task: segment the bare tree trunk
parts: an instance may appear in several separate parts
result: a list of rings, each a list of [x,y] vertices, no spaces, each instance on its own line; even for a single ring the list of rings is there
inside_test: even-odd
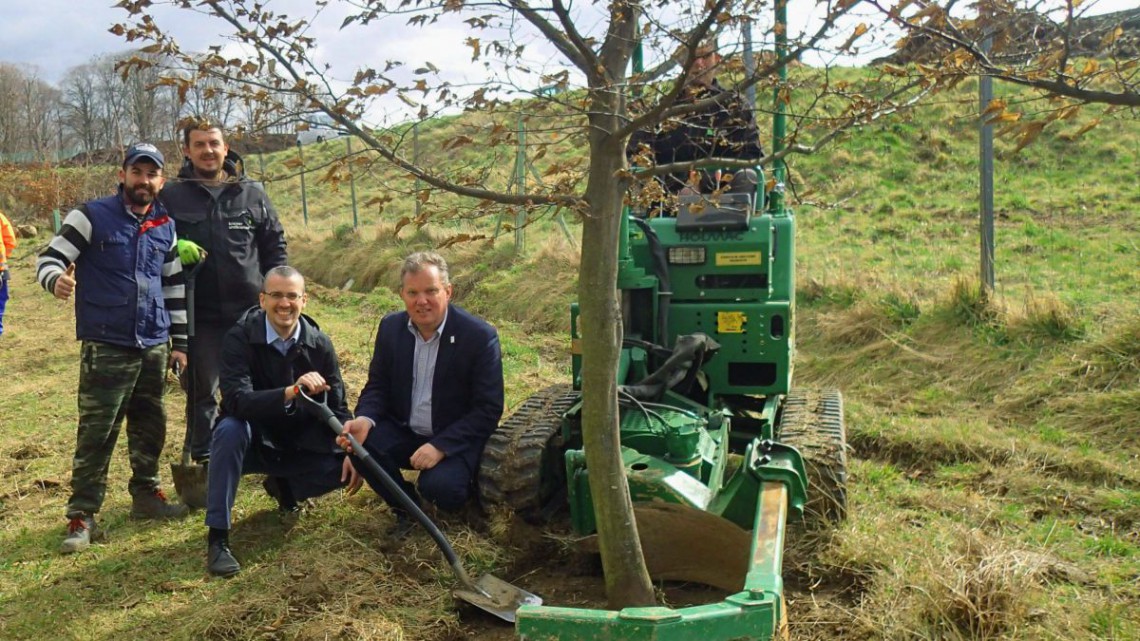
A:
[[[607,100],[604,95],[597,99],[591,120],[590,148],[591,160],[586,196],[590,209],[583,221],[583,247],[579,278],[580,321],[582,329],[583,377],[583,440],[608,599],[611,608],[654,605],[655,597],[643,556],[621,456],[616,379],[623,329],[617,289],[618,245],[625,182],[619,177],[625,167],[623,146],[606,132],[615,131],[619,104],[598,104]]]

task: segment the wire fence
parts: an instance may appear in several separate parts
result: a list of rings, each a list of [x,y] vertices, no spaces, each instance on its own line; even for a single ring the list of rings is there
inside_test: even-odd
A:
[[[298,215],[304,228],[329,230],[335,233],[356,232],[379,221],[366,211],[377,198],[376,174],[369,168],[367,176],[358,175],[358,165],[352,161],[361,153],[361,142],[348,135],[329,140],[319,139],[306,143],[298,138],[293,154],[278,152],[268,161],[262,152],[246,160],[246,173],[262,181],[279,212],[284,208],[292,208],[291,215]],[[502,192],[517,195],[528,194],[531,189],[544,187],[542,176],[534,165],[533,151],[528,149],[526,123],[520,118],[517,128],[511,170],[503,182]],[[526,232],[530,225],[524,208],[504,206],[502,213],[495,217],[493,239],[511,234],[517,253],[526,249]],[[386,211],[398,212],[383,217],[393,220],[403,217],[422,221],[424,203],[422,183],[417,178],[401,197],[390,197],[394,190],[384,193],[385,200],[391,200]],[[436,160],[421,142],[419,126],[412,126],[411,131],[412,154],[410,160],[417,165],[431,167]],[[572,246],[577,246],[577,240],[569,227],[561,210],[550,208],[543,217],[553,221]],[[284,169],[288,178],[279,178]]]

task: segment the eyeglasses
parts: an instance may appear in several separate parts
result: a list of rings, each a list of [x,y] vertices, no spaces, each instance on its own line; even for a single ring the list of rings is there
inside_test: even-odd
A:
[[[287,300],[291,302],[296,302],[305,296],[305,293],[289,292],[262,292],[264,295],[269,297],[275,301],[280,301],[283,299]]]

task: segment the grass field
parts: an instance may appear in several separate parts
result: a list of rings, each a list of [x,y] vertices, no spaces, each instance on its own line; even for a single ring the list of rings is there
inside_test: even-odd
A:
[[[791,538],[785,570],[793,639],[982,640],[1091,639],[1121,641],[1140,638],[1140,378],[1140,193],[1135,179],[1140,129],[1134,121],[1109,121],[1076,142],[1047,138],[1017,154],[998,142],[996,295],[980,297],[977,285],[976,179],[972,127],[952,103],[851,134],[827,155],[797,159],[798,289],[796,385],[844,390],[851,466],[851,513],[848,521],[826,537]],[[451,578],[426,536],[395,547],[382,539],[391,517],[367,491],[356,497],[327,496],[296,520],[279,518],[253,479],[239,493],[233,544],[247,569],[232,581],[207,580],[204,570],[205,532],[199,515],[163,525],[128,521],[125,448],[119,448],[103,518],[112,540],[74,558],[58,556],[74,431],[77,354],[71,312],[32,283],[32,257],[19,259],[0,354],[5,385],[0,407],[0,639],[506,639],[511,631],[450,600]],[[268,185],[289,231],[291,259],[318,284],[309,311],[336,340],[352,397],[362,385],[378,316],[399,306],[389,287],[398,257],[459,232],[491,233],[495,221],[452,222],[393,233],[390,210],[380,221],[365,211],[361,230],[352,232],[346,187],[310,201],[310,227],[302,224],[295,178]],[[574,296],[577,255],[553,224],[532,226],[526,253],[516,257],[508,238],[448,248],[461,303],[496,321],[504,338],[509,405],[549,383],[567,380],[566,306]],[[472,572],[489,571],[562,605],[598,605],[601,588],[589,562],[575,553],[558,529],[537,530],[499,513],[480,524],[446,524]],[[163,468],[175,460],[181,436],[180,393],[171,387],[168,445]],[[660,585],[662,601],[675,605],[710,597],[685,586]],[[358,194],[382,193],[388,186],[358,176]]]

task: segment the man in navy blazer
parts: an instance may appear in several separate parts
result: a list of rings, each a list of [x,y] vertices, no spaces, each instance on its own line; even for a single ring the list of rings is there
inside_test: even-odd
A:
[[[500,420],[505,402],[500,343],[496,330],[485,321],[450,303],[452,288],[445,259],[433,252],[417,252],[408,257],[401,268],[401,295],[407,311],[389,314],[381,320],[367,381],[360,395],[354,418],[344,425],[417,503],[421,496],[446,511],[458,511],[467,501],[484,444]],[[407,532],[407,516],[387,491],[379,492],[397,514],[397,532]],[[400,468],[419,470],[418,489],[402,479]]]

